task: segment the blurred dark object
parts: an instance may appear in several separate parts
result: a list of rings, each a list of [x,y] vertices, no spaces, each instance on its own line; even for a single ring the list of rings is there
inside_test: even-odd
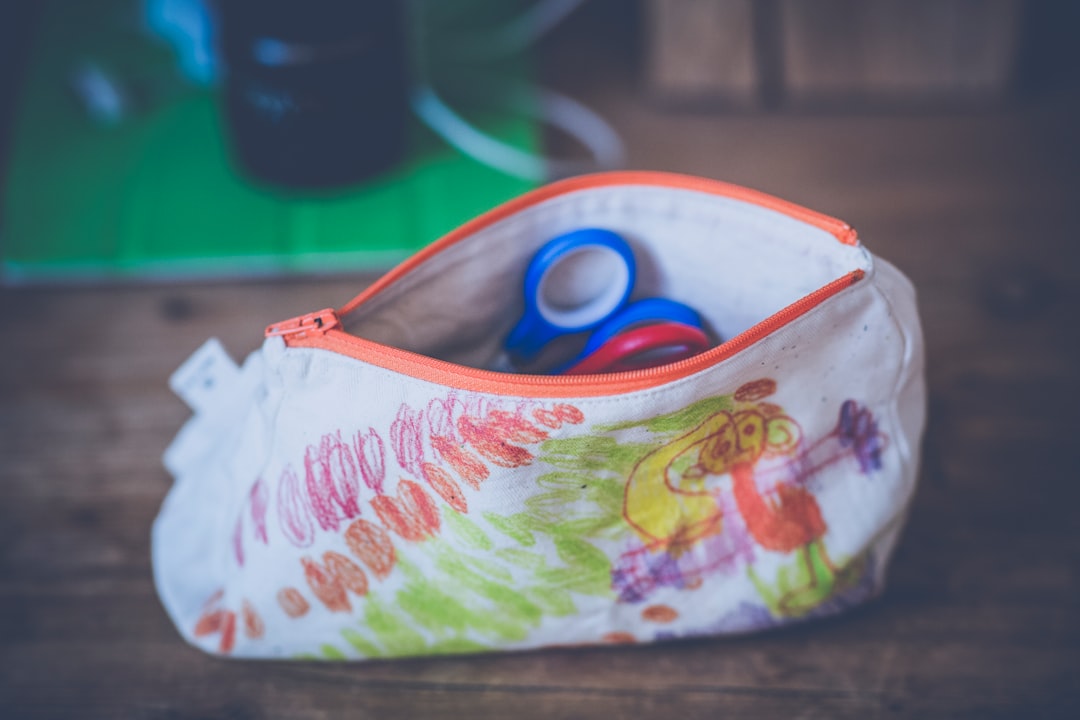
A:
[[[1026,2],[1015,0],[718,0],[646,0],[647,38],[646,81],[652,96],[672,103],[815,107],[893,107],[989,104],[1006,99],[1025,78],[1021,73],[1039,67],[1039,74],[1062,65],[1063,53],[1045,47],[1044,38],[1054,39],[1051,48],[1073,46],[1072,38],[1062,33],[1060,19],[1077,18],[1076,3]],[[1065,22],[1074,34],[1077,25]]]
[[[2,190],[6,181],[11,149],[11,141],[16,105],[37,20],[40,14],[39,3],[12,3],[0,2],[0,190]]]
[[[233,150],[238,164],[254,179],[285,188],[329,188],[354,184],[387,169],[403,158],[408,124],[408,88],[405,5],[397,0],[219,0],[222,50],[225,62],[225,104]]]

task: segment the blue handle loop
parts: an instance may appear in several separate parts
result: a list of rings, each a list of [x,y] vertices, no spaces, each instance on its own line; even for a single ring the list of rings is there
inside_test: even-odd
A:
[[[524,284],[524,314],[505,340],[506,351],[517,360],[525,360],[534,356],[549,342],[560,335],[588,331],[604,323],[625,305],[633,288],[636,274],[636,264],[631,248],[618,234],[604,229],[588,228],[564,234],[548,242],[534,256],[527,269]]]
[[[595,351],[614,336],[636,325],[666,322],[671,322],[703,329],[703,324],[697,311],[686,305],[669,299],[656,297],[643,299],[633,302],[603,323],[593,332],[575,363]]]

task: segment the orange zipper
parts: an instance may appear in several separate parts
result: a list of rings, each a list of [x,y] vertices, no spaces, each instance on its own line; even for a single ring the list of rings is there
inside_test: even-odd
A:
[[[846,223],[757,191],[702,178],[657,172],[616,172],[577,177],[539,188],[470,221],[394,268],[338,311],[329,308],[271,325],[266,330],[266,337],[282,336],[287,346],[326,349],[412,377],[463,390],[528,397],[588,397],[625,393],[646,389],[692,375],[736,354],[865,277],[863,270],[855,270],[825,285],[733,338],[699,355],[659,367],[599,375],[556,376],[511,374],[467,367],[371,341],[342,331],[340,318],[352,311],[427,260],[474,233],[524,209],[557,196],[582,190],[617,185],[645,185],[693,190],[753,203],[785,214],[831,233],[842,244],[857,245],[856,232]]]

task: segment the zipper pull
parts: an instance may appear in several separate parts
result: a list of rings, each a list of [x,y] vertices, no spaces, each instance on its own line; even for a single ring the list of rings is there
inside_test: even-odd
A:
[[[265,331],[265,337],[286,336],[294,336],[298,338],[321,335],[333,328],[341,326],[335,309],[327,308],[322,310],[273,324],[267,327]]]

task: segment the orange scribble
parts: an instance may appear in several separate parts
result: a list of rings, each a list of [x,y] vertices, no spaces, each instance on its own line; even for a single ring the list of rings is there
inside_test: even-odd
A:
[[[489,477],[490,471],[484,463],[460,446],[452,437],[434,434],[431,438],[431,445],[443,460],[458,473],[460,477],[474,489],[479,489],[481,482]]]
[[[513,468],[530,464],[535,457],[523,447],[509,443],[507,435],[517,434],[513,428],[502,426],[499,423],[463,415],[458,422],[458,428],[464,440],[468,443],[482,456],[491,462],[502,467]]]
[[[438,510],[434,502],[424,489],[413,481],[403,478],[399,480],[397,499],[384,495],[375,498],[370,502],[382,522],[386,527],[406,540],[419,541],[435,534],[441,525]]]
[[[636,644],[637,640],[635,636],[628,632],[617,631],[604,634],[601,639],[605,642],[616,644]]]
[[[225,615],[222,628],[219,646],[219,651],[223,654],[231,653],[235,645],[236,631],[236,614],[231,611],[225,611]]]
[[[213,610],[204,613],[197,621],[193,633],[195,637],[202,637],[220,632],[224,625],[227,611],[223,610]]]
[[[379,579],[384,579],[389,575],[396,561],[395,549],[388,533],[381,527],[363,519],[358,519],[349,526],[345,533],[345,540],[351,552],[366,565],[371,572]]]
[[[328,550],[323,556],[323,565],[307,557],[301,558],[306,580],[313,593],[331,612],[349,612],[352,608],[348,595],[349,591],[358,596],[366,595],[368,588],[367,579],[361,568],[343,555]]]
[[[768,378],[764,378],[746,383],[738,388],[734,394],[734,400],[741,402],[753,402],[762,399],[771,395],[776,391],[777,385],[775,380]]]
[[[450,475],[443,469],[430,463],[424,463],[421,467],[423,477],[434,490],[455,510],[460,513],[468,513],[467,501],[460,488]]]
[[[290,587],[285,587],[277,593],[277,600],[282,609],[289,617],[294,618],[302,617],[309,611],[310,607],[309,603],[297,589]]]
[[[551,429],[557,429],[561,427],[562,421],[558,414],[553,411],[542,408],[535,408],[532,414],[535,420],[542,425]]]
[[[751,535],[763,548],[776,552],[786,553],[806,545],[823,536],[827,529],[818,504],[812,494],[803,487],[786,484],[777,485],[775,500],[766,500],[757,488],[752,466],[748,464],[738,464],[731,469],[734,495],[739,510]]]
[[[641,615],[644,620],[658,623],[668,623],[672,622],[678,618],[679,614],[674,608],[661,604],[648,606],[643,610]]]
[[[568,404],[562,403],[555,405],[554,410],[557,417],[564,422],[572,424],[580,424],[585,420],[583,412],[575,406]]]
[[[358,565],[342,554],[332,551],[327,551],[323,557],[325,565],[348,591],[358,596],[365,596],[368,591],[368,581],[366,575]]]
[[[257,639],[262,637],[265,633],[265,624],[260,616],[249,601],[245,599],[242,604],[241,611],[245,636],[252,639]]]

